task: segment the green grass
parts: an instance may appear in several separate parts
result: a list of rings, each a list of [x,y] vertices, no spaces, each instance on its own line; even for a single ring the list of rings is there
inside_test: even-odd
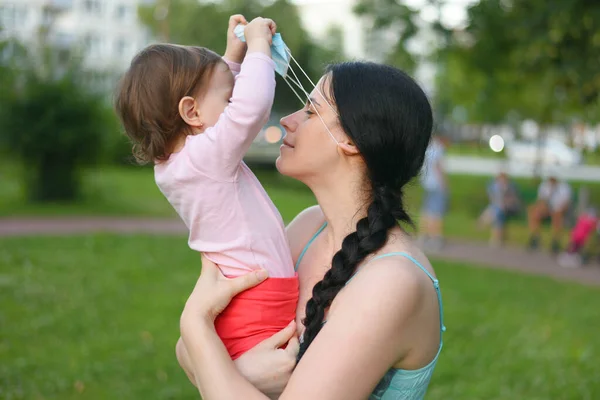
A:
[[[19,167],[13,163],[2,163],[0,167],[0,174],[3,184],[3,189],[0,195],[0,216],[14,216],[25,215],[29,216],[88,215],[109,215],[152,216],[163,217],[176,215],[166,200],[159,191],[154,182],[152,169],[145,168],[102,166],[94,169],[86,170],[82,173],[83,191],[82,197],[75,202],[63,203],[47,203],[41,204],[31,203],[26,200],[26,195]]]
[[[600,165],[600,149],[598,149],[594,152],[588,152],[584,153],[584,163],[587,165]]]
[[[178,217],[156,185],[151,168],[120,167],[108,166],[87,170],[82,173],[83,193],[80,199],[74,202],[37,204],[28,202],[18,168],[13,164],[0,164],[0,175],[4,187],[0,194],[0,216],[73,216],[82,215],[152,217]],[[271,170],[259,172],[260,177],[273,200],[279,204],[284,204],[282,212],[290,221],[301,210],[315,203],[314,196],[305,186],[296,181],[282,176]],[[286,213],[286,206],[291,212]]]
[[[2,177],[3,189],[0,193],[0,217],[13,216],[70,216],[83,215],[145,217],[178,217],[155,185],[151,168],[100,167],[83,172],[84,194],[78,202],[63,204],[31,204],[26,201],[22,184],[19,178],[19,172],[15,164],[0,164],[0,177]],[[487,241],[488,232],[478,230],[476,220],[487,204],[486,186],[490,177],[452,175],[450,179],[450,212],[446,219],[446,234],[451,237],[473,240]],[[254,168],[255,172],[278,207],[285,221],[289,221],[304,208],[316,203],[309,189],[298,181],[282,176],[273,170]],[[418,184],[413,183],[406,189],[406,202],[410,212],[417,220],[422,194]],[[509,224],[509,242],[516,244],[524,243],[528,235],[523,216]],[[530,179],[516,179],[517,184],[528,199],[533,200],[538,186]],[[596,204],[600,204],[600,184],[572,182],[575,192],[583,184],[591,190],[591,198]]]
[[[185,237],[95,235],[91,236],[40,238],[36,237],[1,239],[0,246],[0,398],[9,400],[24,399],[96,400],[117,399],[196,399],[197,395],[176,363],[174,345],[178,335],[178,317],[199,272],[199,257],[187,248]],[[600,290],[551,280],[495,270],[473,268],[455,263],[433,260],[442,285],[447,330],[444,348],[429,391],[427,400],[499,400],[600,399],[600,348],[597,306],[600,302]]]

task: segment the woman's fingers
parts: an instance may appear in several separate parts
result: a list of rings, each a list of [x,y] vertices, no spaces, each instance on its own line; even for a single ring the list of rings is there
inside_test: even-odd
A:
[[[300,347],[299,340],[297,335],[294,335],[289,341],[285,350],[287,352],[294,357],[294,360],[296,358],[299,352]]]
[[[204,253],[201,253],[201,258],[202,272],[207,271],[208,274],[215,275],[220,272],[218,269],[217,265],[205,256]]]
[[[251,288],[257,285],[265,280],[268,276],[268,271],[260,269],[235,278],[227,279],[232,295],[234,296],[241,292]]]
[[[294,320],[288,326],[261,342],[259,345],[274,349],[278,349],[290,341],[291,337],[292,339],[296,333],[296,325]]]
[[[196,288],[202,279],[207,279],[214,281],[219,281],[225,284],[229,288],[229,292],[232,297],[243,291],[251,288],[257,285],[263,281],[268,277],[268,273],[266,270],[262,269],[250,272],[239,277],[229,279],[223,275],[216,264],[210,260],[203,254],[201,255],[202,269],[202,273],[196,285]]]
[[[226,278],[215,263],[202,254],[201,256],[202,266],[202,271],[196,283],[194,288],[187,301],[183,312],[187,316],[200,314],[214,318],[225,309],[230,302],[232,298],[241,292],[257,285],[266,279],[268,275],[267,271],[263,270],[258,270],[250,272],[242,276],[231,279]]]

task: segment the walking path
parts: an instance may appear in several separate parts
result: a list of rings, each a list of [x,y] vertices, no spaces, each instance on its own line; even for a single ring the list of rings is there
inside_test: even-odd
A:
[[[573,281],[592,286],[600,286],[600,266],[597,262],[580,268],[561,268],[549,254],[538,252],[531,253],[519,248],[509,247],[495,249],[483,244],[456,240],[452,240],[439,252],[430,254],[431,256],[485,267],[517,271],[532,274],[549,276],[557,279]],[[62,218],[12,218],[0,219],[0,237],[32,235],[68,235],[101,232],[106,232],[128,234],[138,233],[155,234],[187,234],[187,229],[181,221],[172,219],[133,219],[109,217],[80,217]]]

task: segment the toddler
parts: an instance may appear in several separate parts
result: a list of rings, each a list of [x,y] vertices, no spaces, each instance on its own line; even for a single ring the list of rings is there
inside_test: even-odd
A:
[[[226,277],[235,277],[262,268],[269,272],[269,278],[259,285],[236,296],[215,323],[218,332],[233,359],[287,326],[295,317],[298,292],[298,284],[281,216],[256,177],[241,159],[268,119],[274,96],[275,84],[275,65],[271,57],[270,45],[277,26],[272,20],[257,18],[248,24],[242,15],[230,17],[227,39],[227,49],[223,58],[206,48],[165,44],[150,45],[135,56],[121,82],[116,101],[116,108],[127,134],[134,144],[134,154],[140,162],[153,162],[156,184],[189,228],[189,246],[216,263]],[[234,28],[239,24],[245,25],[245,44],[234,35]]]

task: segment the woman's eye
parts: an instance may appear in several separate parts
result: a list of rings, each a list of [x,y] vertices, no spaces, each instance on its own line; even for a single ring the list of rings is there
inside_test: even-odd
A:
[[[308,116],[315,114],[310,110],[308,109],[304,112],[308,115],[310,115]]]

